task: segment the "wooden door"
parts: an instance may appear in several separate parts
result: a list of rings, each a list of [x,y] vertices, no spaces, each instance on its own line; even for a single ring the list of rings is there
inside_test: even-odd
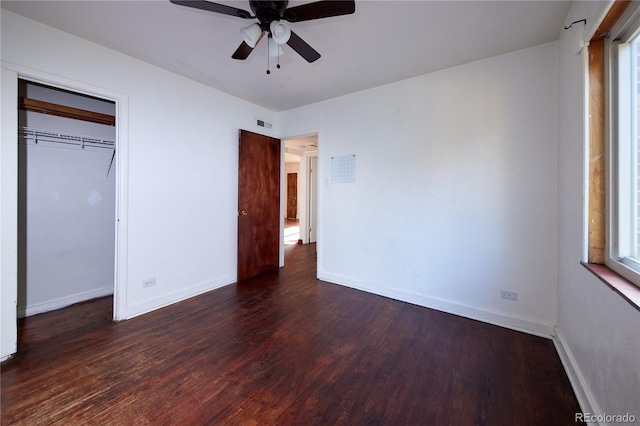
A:
[[[297,173],[287,173],[287,218],[292,219],[297,219]]]
[[[241,129],[239,138],[238,211],[238,282],[268,271],[277,270],[279,266],[280,204],[280,140],[246,131]]]

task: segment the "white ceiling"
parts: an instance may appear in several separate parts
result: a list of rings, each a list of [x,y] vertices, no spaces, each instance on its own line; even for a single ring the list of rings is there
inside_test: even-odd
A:
[[[552,41],[558,38],[570,6],[567,1],[388,1],[356,0],[356,13],[349,15],[291,24],[291,28],[323,56],[311,65],[285,45],[286,54],[280,58],[281,69],[275,69],[275,59],[271,59],[271,74],[267,76],[267,48],[264,38],[245,62],[231,59],[231,55],[242,41],[239,30],[255,21],[175,5],[166,0],[122,1],[2,1],[3,8],[182,75],[274,111],[281,111],[431,72]],[[219,2],[250,11],[248,0],[227,0]],[[290,1],[290,7],[311,1]]]
[[[289,139],[285,140],[285,162],[299,162],[305,152],[314,152],[318,150],[318,139],[317,135],[311,135],[311,136]]]

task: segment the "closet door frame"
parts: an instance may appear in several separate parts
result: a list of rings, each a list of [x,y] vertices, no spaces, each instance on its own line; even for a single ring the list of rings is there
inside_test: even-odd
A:
[[[19,79],[104,99],[115,103],[116,129],[115,148],[116,152],[113,169],[116,179],[115,210],[114,214],[115,230],[113,321],[128,319],[126,302],[127,286],[127,267],[128,199],[128,110],[129,100],[126,94],[39,71],[3,62],[1,68],[12,70],[18,74],[15,82],[16,88]],[[14,135],[7,135],[14,140],[3,141],[3,143],[14,143],[17,147],[17,131]],[[4,201],[14,204],[8,207],[17,209],[17,196],[13,199]],[[14,284],[17,292],[17,265],[15,265],[16,277]],[[14,247],[17,251],[17,240]],[[14,99],[17,105],[18,99]]]

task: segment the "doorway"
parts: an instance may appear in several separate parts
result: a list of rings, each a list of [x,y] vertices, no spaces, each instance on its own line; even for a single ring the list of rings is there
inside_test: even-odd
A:
[[[317,172],[318,136],[315,134],[306,136],[296,137],[284,140],[285,150],[285,167],[287,175],[295,172],[297,181],[296,199],[297,215],[294,222],[291,218],[288,209],[285,213],[285,239],[284,244],[285,250],[293,244],[308,244],[316,241],[317,229]],[[284,188],[284,193],[289,193],[288,189]]]
[[[114,294],[116,254],[116,121],[116,102],[25,79],[18,79],[18,233],[17,314],[19,318],[62,308],[72,304]]]
[[[286,211],[284,225],[284,247],[285,253],[292,249],[295,245],[303,243],[300,237],[300,229],[298,215],[298,181],[299,167],[296,167],[295,163],[286,163],[286,168],[296,170],[292,172],[287,170],[286,187]]]

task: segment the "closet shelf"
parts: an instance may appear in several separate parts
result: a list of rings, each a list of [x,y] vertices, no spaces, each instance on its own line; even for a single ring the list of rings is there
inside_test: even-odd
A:
[[[18,102],[18,107],[25,110],[68,118],[86,121],[113,126],[115,126],[115,116],[81,109],[47,102],[38,100],[21,97]]]
[[[115,149],[115,142],[111,140],[101,139],[93,137],[63,133],[25,127],[19,127],[19,135],[26,139],[33,140],[36,144],[39,142],[50,142],[81,146],[82,148],[89,147],[111,149]]]

